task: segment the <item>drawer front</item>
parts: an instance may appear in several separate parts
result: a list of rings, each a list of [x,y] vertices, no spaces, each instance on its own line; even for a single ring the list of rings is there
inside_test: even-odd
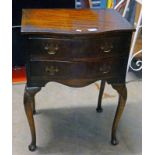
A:
[[[120,54],[127,53],[129,49],[128,50],[129,42],[123,37],[116,37],[112,38],[108,37],[107,38],[93,39],[54,39],[50,38],[48,39],[46,38],[30,39],[28,49],[31,55],[31,58],[39,58],[57,60],[61,59],[62,60],[68,60],[72,59],[76,60],[82,58],[88,58],[101,57],[106,58],[104,57],[109,57]]]
[[[28,69],[29,74],[32,79],[42,79],[46,80],[63,79],[78,79],[82,78],[86,79],[99,78],[105,77],[103,78],[117,77],[122,76],[120,75],[125,74],[126,70],[127,59],[125,58],[114,58],[116,59],[105,60],[97,62],[62,62],[54,61],[56,62],[49,61],[43,62],[45,61],[31,61],[29,64],[29,71]]]

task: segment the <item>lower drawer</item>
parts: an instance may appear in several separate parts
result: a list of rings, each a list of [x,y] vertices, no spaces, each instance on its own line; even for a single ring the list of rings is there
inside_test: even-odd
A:
[[[27,71],[29,74],[31,79],[29,80],[35,80],[36,78],[37,82],[39,79],[44,80],[53,81],[51,80],[72,79],[84,79],[103,78],[118,77],[125,74],[126,70],[127,63],[127,59],[125,58],[115,58],[111,59],[105,60],[86,62],[81,62],[53,61],[31,61],[28,66],[29,66]]]

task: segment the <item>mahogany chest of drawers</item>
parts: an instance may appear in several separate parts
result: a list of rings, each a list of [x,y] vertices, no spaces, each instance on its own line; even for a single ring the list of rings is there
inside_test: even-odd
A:
[[[101,104],[102,94],[103,94],[105,82],[108,82],[119,94],[119,102],[113,124],[111,141],[115,146],[118,142],[116,136],[116,131],[120,117],[124,108],[127,96],[127,92],[125,84],[126,71],[132,34],[134,28],[113,9],[97,10],[84,9],[80,10],[70,9],[24,9],[22,17],[22,25],[21,32],[27,39],[27,40],[23,49],[27,55],[26,72],[27,70],[27,83],[24,95],[24,105],[31,131],[32,137],[32,143],[28,146],[31,151],[36,150],[36,136],[33,115],[35,112],[34,96],[45,84],[51,81],[58,82],[73,87],[82,87],[92,83],[98,80],[101,80],[101,84],[98,101],[97,112],[102,112]]]

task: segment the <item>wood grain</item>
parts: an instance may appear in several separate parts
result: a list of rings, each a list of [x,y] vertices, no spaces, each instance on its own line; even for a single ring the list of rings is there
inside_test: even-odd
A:
[[[25,33],[44,34],[55,34],[53,33],[62,34],[85,34],[96,33],[100,33],[108,31],[132,31],[134,30],[132,26],[116,11],[112,9],[98,9],[96,10],[88,9],[39,9],[23,9],[22,24],[21,32]]]

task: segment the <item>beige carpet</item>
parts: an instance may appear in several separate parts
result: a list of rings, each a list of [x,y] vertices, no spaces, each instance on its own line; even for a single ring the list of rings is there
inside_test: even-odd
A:
[[[30,142],[30,133],[23,105],[23,98],[24,84],[20,85],[13,85],[13,155],[82,155],[141,155],[141,81],[127,83],[128,93],[128,101],[118,129],[118,136],[121,144],[113,147],[110,143],[110,139],[111,127],[117,104],[118,98],[116,91],[112,89],[110,85],[106,85],[105,92],[103,98],[103,113],[96,113],[95,108],[96,110],[99,82],[90,85],[86,87],[75,89],[56,83],[49,83],[36,95],[36,108],[38,113],[35,118],[37,137],[37,143],[38,149],[34,153],[29,152],[27,147]]]

